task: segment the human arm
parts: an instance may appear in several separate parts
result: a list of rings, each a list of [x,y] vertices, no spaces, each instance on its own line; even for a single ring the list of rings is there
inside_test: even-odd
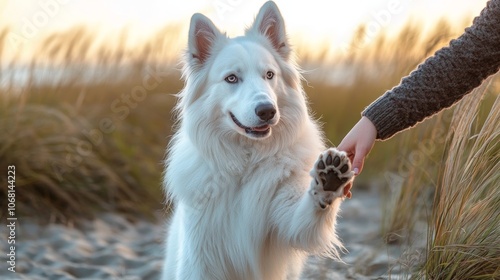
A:
[[[353,163],[353,170],[358,170],[357,175],[362,171],[364,160],[372,148],[376,139],[385,140],[397,133],[413,126],[417,123],[447,107],[452,105],[482,83],[484,79],[498,71],[500,66],[500,0],[491,0],[475,20],[472,26],[466,29],[465,33],[455,40],[451,41],[449,46],[441,49],[429,58],[407,77],[403,78],[400,84],[389,91],[372,103],[363,111],[361,120],[356,124],[341,142],[337,149],[346,151],[350,156]],[[350,186],[345,188],[349,190]]]
[[[449,107],[482,83],[484,79],[498,71],[500,66],[500,0],[493,0],[488,2],[479,16],[475,18],[472,26],[466,29],[464,34],[450,42],[449,46],[441,49],[423,63],[407,77],[403,78],[399,85],[388,91],[365,109],[362,115],[368,118],[375,125],[377,132],[377,139],[384,140],[399,132],[411,127],[445,108]]]

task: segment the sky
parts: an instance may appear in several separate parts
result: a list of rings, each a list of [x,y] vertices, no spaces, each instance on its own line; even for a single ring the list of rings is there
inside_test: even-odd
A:
[[[9,25],[9,42],[4,54],[8,55],[21,52],[28,52],[39,39],[52,32],[64,30],[76,25],[88,25],[98,35],[109,37],[126,28],[132,42],[140,42],[162,27],[172,24],[177,24],[183,27],[183,34],[179,34],[179,44],[172,47],[174,51],[183,47],[187,39],[187,27],[192,14],[198,12],[205,14],[222,30],[233,36],[241,34],[245,28],[251,24],[260,7],[266,1],[258,0],[251,1],[237,0],[185,0],[179,1],[163,0],[0,0],[0,26]],[[347,1],[343,0],[329,1],[312,0],[300,1],[275,0],[283,15],[292,42],[307,42],[310,46],[319,43],[329,45],[335,51],[348,44],[355,30],[361,23],[365,23],[371,35],[383,31],[390,35],[396,33],[402,25],[410,20],[417,21],[425,27],[429,27],[438,20],[444,17],[455,23],[462,23],[465,18],[471,19],[478,14],[485,5],[486,0],[369,0]]]

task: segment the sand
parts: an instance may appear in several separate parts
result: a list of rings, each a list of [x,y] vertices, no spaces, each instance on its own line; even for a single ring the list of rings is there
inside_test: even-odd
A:
[[[7,243],[2,241],[2,264],[0,274],[0,279],[123,279],[127,280],[140,279],[159,279],[162,265],[164,228],[162,218],[158,222],[144,221],[129,221],[119,214],[107,213],[92,221],[86,221],[78,226],[65,226],[56,224],[40,225],[34,220],[24,218],[19,220],[16,236],[16,274],[7,270],[6,259]],[[417,261],[422,243],[415,249],[408,251],[400,245],[388,245],[384,244],[380,229],[382,214],[380,196],[375,188],[367,190],[354,190],[354,198],[343,203],[341,217],[338,226],[338,233],[349,252],[341,255],[345,264],[330,260],[311,257],[303,274],[303,280],[322,279],[402,279],[407,265]],[[0,231],[3,238],[8,234],[5,225]]]

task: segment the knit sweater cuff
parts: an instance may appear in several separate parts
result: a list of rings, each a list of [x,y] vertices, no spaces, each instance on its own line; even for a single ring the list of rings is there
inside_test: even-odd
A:
[[[377,131],[377,140],[384,140],[389,138],[394,135],[398,131],[394,131],[394,127],[398,127],[400,120],[394,116],[394,105],[391,101],[391,99],[387,97],[387,93],[380,97],[372,103],[362,112],[362,116],[367,117],[374,125]]]

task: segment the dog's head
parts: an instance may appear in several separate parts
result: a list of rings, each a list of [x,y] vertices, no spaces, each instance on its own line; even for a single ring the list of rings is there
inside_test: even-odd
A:
[[[185,90],[181,94],[180,106],[182,111],[191,110],[203,115],[204,121],[216,126],[220,129],[237,133],[251,139],[264,139],[269,137],[280,124],[294,121],[304,116],[285,116],[300,113],[305,108],[300,82],[300,76],[293,63],[289,62],[290,50],[286,35],[284,22],[279,10],[273,2],[267,2],[261,8],[252,26],[246,30],[245,36],[229,38],[218,30],[208,18],[200,14],[193,15],[190,27],[185,70],[184,74],[187,82]]]

